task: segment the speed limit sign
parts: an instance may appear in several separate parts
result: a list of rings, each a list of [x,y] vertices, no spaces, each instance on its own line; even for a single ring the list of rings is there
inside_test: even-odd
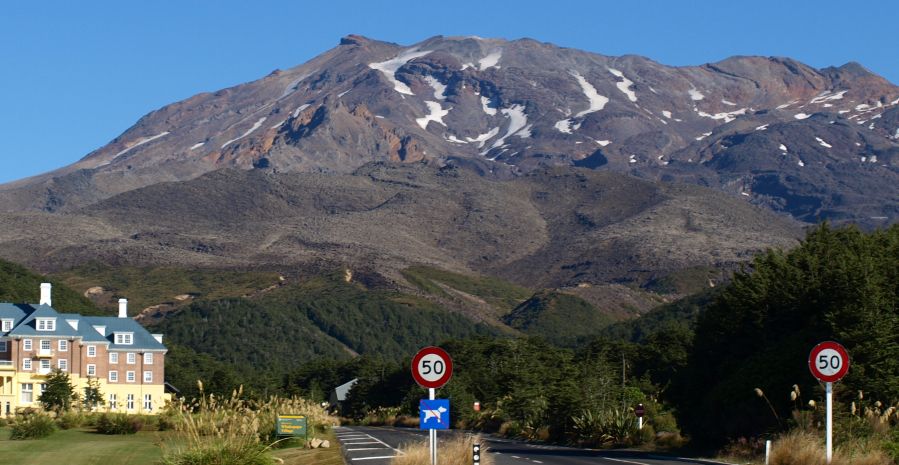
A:
[[[427,347],[422,349],[413,357],[411,365],[412,373],[414,380],[421,386],[427,388],[439,388],[446,384],[451,377],[453,365],[450,356],[443,349],[436,347]]]
[[[814,377],[823,382],[836,382],[845,376],[848,371],[850,363],[848,353],[844,347],[838,343],[832,341],[828,341],[819,344],[812,349],[808,361],[810,370]]]

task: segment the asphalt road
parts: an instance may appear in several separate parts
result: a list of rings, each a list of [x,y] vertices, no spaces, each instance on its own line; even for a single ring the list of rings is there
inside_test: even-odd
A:
[[[594,450],[528,443],[512,440],[487,437],[483,442],[496,465],[705,465],[710,465],[718,463],[702,460],[665,456],[636,451],[614,450]],[[406,445],[412,442],[427,441],[427,431],[407,428],[353,426],[337,428],[337,436],[348,465],[388,465],[394,455],[401,454]],[[464,432],[438,430],[438,447],[441,440]]]

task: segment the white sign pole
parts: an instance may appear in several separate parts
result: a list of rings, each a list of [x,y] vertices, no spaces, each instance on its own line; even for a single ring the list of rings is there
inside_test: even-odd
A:
[[[432,428],[429,430],[430,440],[430,447],[431,465],[437,465],[437,434],[436,429]],[[436,396],[435,388],[429,388],[429,400],[435,400]]]
[[[643,421],[642,417],[638,417],[638,430],[642,430],[643,426]]]
[[[833,382],[826,382],[826,458],[827,464],[831,463],[832,457],[832,412],[833,390]]]

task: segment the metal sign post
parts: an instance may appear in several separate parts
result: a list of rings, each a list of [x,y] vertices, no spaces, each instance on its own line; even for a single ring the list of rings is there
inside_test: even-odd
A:
[[[644,405],[641,403],[635,407],[634,412],[638,419],[638,430],[642,430],[643,426],[643,417],[645,413],[645,409]]]
[[[473,465],[480,465],[480,444],[474,444],[473,447]]]
[[[431,465],[437,465],[437,430],[433,428],[429,429],[430,443],[430,449]],[[429,400],[435,400],[436,396],[436,388],[429,388]]]
[[[815,346],[810,353],[808,362],[810,370],[814,377],[825,383],[826,405],[826,462],[831,464],[833,447],[832,438],[833,382],[839,381],[848,371],[850,363],[848,353],[844,347],[838,343],[831,341],[826,341]]]

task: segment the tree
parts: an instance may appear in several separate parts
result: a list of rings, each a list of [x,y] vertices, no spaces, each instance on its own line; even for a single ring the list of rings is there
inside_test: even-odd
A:
[[[84,390],[83,404],[86,409],[91,410],[105,404],[103,393],[101,392],[98,378],[88,378],[88,385]]]
[[[70,409],[75,398],[75,393],[74,386],[71,384],[69,374],[58,369],[53,371],[47,376],[45,389],[38,399],[45,410],[52,410],[58,412],[65,411]]]

